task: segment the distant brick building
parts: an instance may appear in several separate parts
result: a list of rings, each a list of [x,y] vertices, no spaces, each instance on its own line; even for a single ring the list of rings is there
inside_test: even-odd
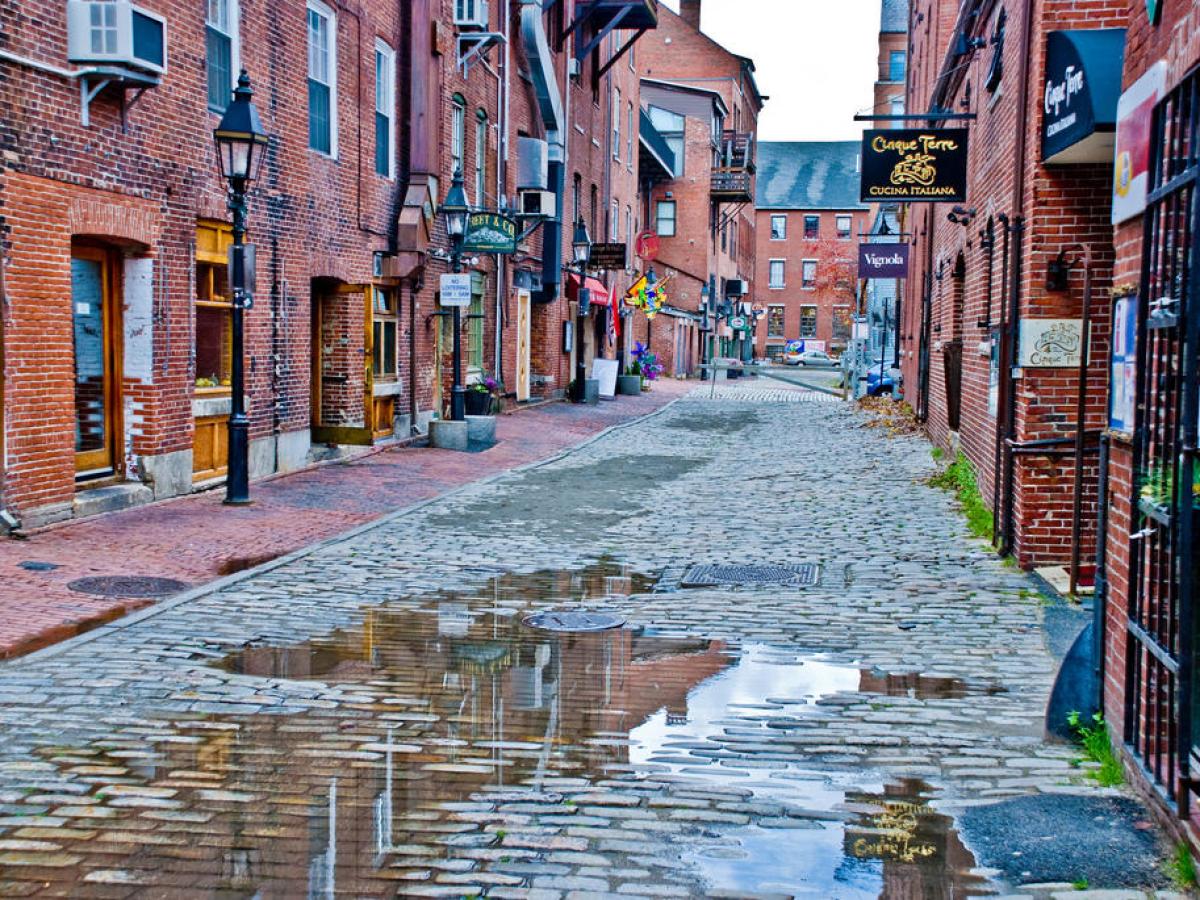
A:
[[[757,322],[756,345],[759,356],[778,357],[789,340],[805,340],[806,348],[841,353],[851,336],[852,317],[858,312],[857,279],[857,245],[869,222],[867,205],[859,203],[859,142],[837,142],[765,142],[760,144],[756,213],[757,252],[754,303],[766,312]]]

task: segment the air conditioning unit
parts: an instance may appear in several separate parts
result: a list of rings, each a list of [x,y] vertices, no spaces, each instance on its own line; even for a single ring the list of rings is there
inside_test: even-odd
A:
[[[567,73],[569,78],[578,78],[581,76],[582,66],[581,61],[573,57],[569,57],[567,63]]]
[[[734,296],[739,297],[744,296],[749,293],[748,282],[742,279],[731,279],[726,282],[726,292],[727,296]]]
[[[134,68],[158,74],[165,73],[167,65],[166,40],[166,20],[161,16],[140,8],[125,0],[68,0],[67,9],[68,39],[68,58],[71,62],[109,65]]]
[[[489,27],[489,10],[487,0],[454,0],[454,24],[460,28],[469,28],[485,30]]]
[[[555,195],[552,191],[532,190],[519,191],[520,204],[519,208],[521,216],[551,218],[556,215],[556,200]]]

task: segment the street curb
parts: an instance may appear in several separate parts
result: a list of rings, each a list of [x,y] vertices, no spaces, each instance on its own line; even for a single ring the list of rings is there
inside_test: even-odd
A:
[[[24,655],[0,661],[0,670],[14,668],[48,659],[103,637],[107,637],[189,602],[235,585],[359,536],[473,488],[491,484],[512,475],[529,471],[560,461],[616,432],[647,421],[662,414],[689,395],[685,394],[673,399],[658,409],[632,419],[609,426],[580,442],[543,459],[529,462],[455,487],[446,492],[389,512],[380,517],[276,558],[260,565],[214,580],[82,633]]]

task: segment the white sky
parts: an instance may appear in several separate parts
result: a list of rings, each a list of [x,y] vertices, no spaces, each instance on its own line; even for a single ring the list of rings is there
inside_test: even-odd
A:
[[[770,97],[759,121],[759,140],[828,140],[857,139],[866,123],[852,121],[855,112],[870,111],[877,60],[881,0],[702,0],[702,31],[731,51],[754,59],[759,90]],[[678,0],[663,0],[670,7],[678,12]]]

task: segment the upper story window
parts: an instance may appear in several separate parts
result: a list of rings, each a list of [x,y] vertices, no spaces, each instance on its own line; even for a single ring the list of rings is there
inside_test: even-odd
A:
[[[685,117],[670,111],[651,105],[648,109],[648,115],[654,127],[660,134],[674,155],[674,169],[673,174],[677,177],[683,176],[685,170],[684,155],[684,147]]]
[[[803,289],[815,289],[817,276],[817,260],[802,260],[801,285]]]
[[[452,172],[462,172],[464,163],[465,139],[465,99],[459,94],[455,94],[452,99],[451,106],[451,138],[450,151]]]
[[[903,95],[897,95],[890,98],[890,113],[893,115],[903,115],[905,111],[905,99]],[[898,126],[904,123],[897,123]]]
[[[208,105],[213,111],[224,111],[231,97],[231,91],[236,82],[238,71],[238,20],[236,0],[207,0],[206,15],[206,66]]]
[[[779,215],[772,215],[770,221],[770,239],[779,241],[786,240],[787,234],[787,216],[783,214]]]
[[[804,238],[810,240],[815,240],[819,238],[820,234],[820,219],[819,215],[805,215],[804,220]]]
[[[906,52],[902,50],[892,50],[889,55],[888,72],[888,80],[892,82],[901,82],[905,81],[906,75]]]
[[[333,11],[318,0],[307,0],[309,148],[336,157],[336,19]]]
[[[656,203],[656,233],[661,236],[674,236],[676,232],[676,203],[672,200],[664,200]]]
[[[838,239],[845,240],[851,238],[852,222],[852,217],[849,215],[836,215],[836,229]]]
[[[475,138],[475,205],[482,210],[487,207],[486,196],[488,125],[487,112],[480,108],[476,113]]]
[[[779,289],[785,287],[785,261],[781,259],[773,259],[769,261],[769,287],[773,289]]]
[[[394,173],[394,73],[395,52],[384,42],[377,41],[375,51],[375,122],[376,134],[375,157],[375,170],[378,175],[391,178]]]
[[[619,161],[621,157],[621,134],[622,96],[620,88],[614,88],[612,111],[611,110],[612,132],[612,150],[613,158]]]
[[[626,143],[626,154],[628,166],[632,169],[634,161],[633,148],[635,129],[635,117],[634,104],[629,101],[628,106]]]

